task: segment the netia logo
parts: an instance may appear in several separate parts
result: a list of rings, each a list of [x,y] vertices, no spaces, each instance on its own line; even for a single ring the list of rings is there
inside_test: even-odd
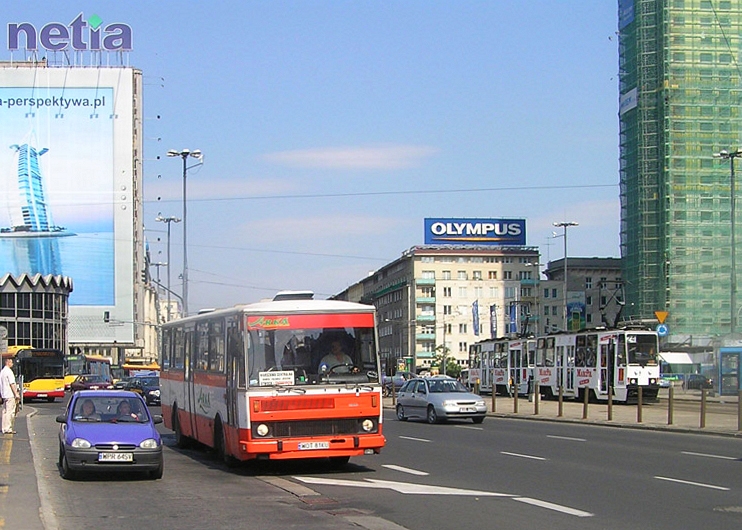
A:
[[[98,15],[91,15],[86,22],[83,18],[82,12],[67,26],[60,23],[51,23],[44,25],[39,32],[31,23],[8,23],[8,48],[12,51],[20,49],[21,34],[25,40],[25,50],[36,51],[40,46],[44,49],[52,51],[59,51],[71,48],[76,51],[132,51],[132,28],[126,24],[118,23],[113,23],[103,27],[102,20]]]

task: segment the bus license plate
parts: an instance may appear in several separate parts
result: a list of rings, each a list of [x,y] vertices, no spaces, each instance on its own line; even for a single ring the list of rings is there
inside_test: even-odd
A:
[[[310,450],[325,449],[329,449],[329,442],[304,442],[299,443],[298,450]]]
[[[44,393],[41,393],[37,394],[37,397],[40,398],[44,398],[48,397],[47,394]]]
[[[133,462],[133,453],[99,453],[98,460],[100,462]]]

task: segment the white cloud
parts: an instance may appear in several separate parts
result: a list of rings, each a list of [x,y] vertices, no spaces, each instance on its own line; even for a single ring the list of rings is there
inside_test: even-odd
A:
[[[427,146],[399,145],[395,146],[326,148],[286,151],[266,154],[262,157],[267,161],[272,163],[294,167],[332,169],[380,169],[387,170],[402,169],[419,166],[424,158],[428,158],[437,153],[437,149]]]

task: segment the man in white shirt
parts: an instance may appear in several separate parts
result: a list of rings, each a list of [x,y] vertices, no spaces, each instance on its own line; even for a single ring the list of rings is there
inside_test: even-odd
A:
[[[15,434],[14,428],[14,422],[16,413],[17,405],[20,399],[20,394],[12,368],[14,362],[12,358],[5,359],[5,365],[0,372],[0,396],[2,399],[2,434]]]

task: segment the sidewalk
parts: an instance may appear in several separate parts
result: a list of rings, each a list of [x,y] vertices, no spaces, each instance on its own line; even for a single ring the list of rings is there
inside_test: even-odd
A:
[[[33,410],[26,406],[19,414],[15,422],[16,435],[0,435],[0,528],[31,530],[44,530],[40,513],[41,508],[34,462],[28,431],[27,415]]]
[[[514,398],[505,396],[495,396],[494,409],[491,395],[482,396],[488,405],[489,416],[544,421],[555,421],[594,424],[626,428],[652,429],[679,432],[692,432],[703,434],[742,437],[742,431],[738,430],[739,426],[739,408],[737,396],[706,396],[705,417],[701,413],[702,403],[701,392],[694,390],[684,391],[676,387],[673,393],[673,403],[672,418],[669,413],[668,389],[660,389],[659,403],[643,404],[640,414],[638,405],[613,404],[612,416],[609,421],[608,405],[604,403],[589,403],[586,410],[583,401],[563,400],[561,415],[559,415],[559,401],[546,401],[538,400],[538,412],[535,403],[522,396],[518,400],[516,413]],[[394,409],[393,398],[384,398],[384,407]]]

